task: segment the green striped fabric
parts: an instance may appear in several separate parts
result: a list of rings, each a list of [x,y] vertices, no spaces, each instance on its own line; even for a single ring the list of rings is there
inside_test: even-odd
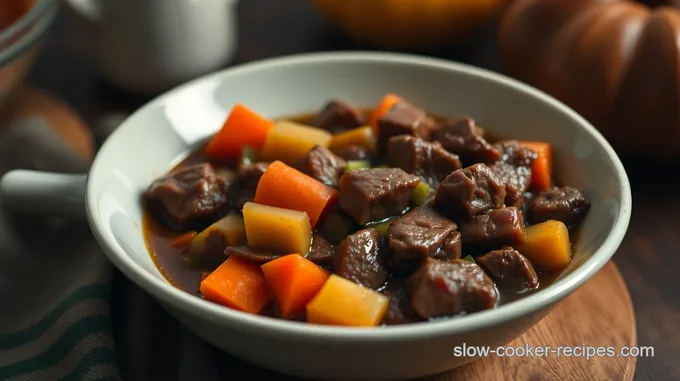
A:
[[[111,331],[111,321],[107,307],[109,288],[105,283],[93,283],[78,288],[68,294],[37,321],[21,330],[0,335],[0,380],[83,380],[107,378],[118,379],[116,357]]]
[[[116,355],[111,332],[111,321],[108,308],[109,288],[107,283],[98,282],[85,284],[66,293],[32,323],[18,330],[0,334],[0,380],[85,380],[106,378],[119,380],[117,368]]]
[[[39,321],[23,330],[8,334],[0,335],[0,351],[8,350],[21,345],[26,342],[34,340],[37,338],[56,322],[67,311],[76,305],[89,300],[96,299],[104,299],[108,290],[108,285],[100,283],[95,283],[78,289],[69,295],[56,305],[56,307],[52,310]]]
[[[0,205],[0,380],[25,381],[76,380],[121,380],[114,342],[109,302],[112,266],[96,243],[86,223],[60,220],[41,216],[8,216]],[[79,162],[55,135],[42,119],[32,118],[0,131],[0,167],[5,170],[15,167],[43,170],[83,171],[88,164]],[[7,151],[20,145],[20,152]],[[1,160],[11,154],[11,162]],[[22,154],[28,155],[22,162]]]
[[[97,244],[85,222],[60,220],[43,216],[11,216],[4,212],[0,199],[0,381],[105,380],[143,380],[216,381],[221,379],[220,363],[227,368],[227,379],[238,379],[243,372],[249,372],[243,363],[228,357],[216,358],[215,349],[190,332],[174,319],[148,294],[125,279],[112,285],[113,267]],[[41,119],[33,117],[0,129],[0,175],[14,167],[50,171],[86,172],[87,164],[73,154]],[[111,309],[112,290],[116,301],[114,333]]]

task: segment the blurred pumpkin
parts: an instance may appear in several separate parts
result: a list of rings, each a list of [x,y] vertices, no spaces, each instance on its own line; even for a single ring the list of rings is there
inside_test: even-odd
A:
[[[420,48],[440,46],[457,42],[493,19],[500,10],[503,0],[312,0],[328,22],[350,37],[362,43],[390,48]]]
[[[680,28],[680,0],[648,0],[642,3],[625,0],[572,0],[568,1],[516,0],[503,14],[499,27],[498,46],[501,63],[506,73],[545,91],[566,103],[595,125],[618,151],[624,155],[651,158],[680,158]]]

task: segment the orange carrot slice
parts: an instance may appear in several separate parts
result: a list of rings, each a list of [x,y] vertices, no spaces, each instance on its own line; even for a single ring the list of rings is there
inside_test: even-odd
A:
[[[272,294],[259,265],[237,256],[231,256],[214,271],[200,283],[200,290],[205,299],[240,311],[257,314],[270,302]]]
[[[550,188],[552,185],[552,147],[549,143],[543,142],[521,141],[520,144],[536,152],[537,158],[534,162],[532,168],[532,181],[530,187],[533,189],[538,191]]]
[[[266,139],[268,134],[274,123],[268,119],[258,114],[241,104],[236,104],[221,128],[208,144],[205,151],[206,155],[214,158],[229,159],[237,158],[240,154],[243,147],[247,146],[258,149],[262,147]]]
[[[183,248],[189,245],[193,239],[197,234],[195,231],[189,231],[173,238],[170,242],[171,245],[176,248]]]
[[[306,212],[310,220],[310,224],[314,229],[323,211],[337,198],[337,190],[328,186],[280,161],[274,161],[268,167],[259,181],[254,199],[255,204],[262,204],[287,209],[302,211]]]
[[[399,96],[389,93],[382,98],[382,99],[378,106],[374,111],[370,117],[369,124],[373,129],[376,134],[378,134],[378,128],[377,124],[379,118],[392,108],[392,106],[402,100]]]
[[[263,272],[266,280],[272,290],[275,299],[281,312],[283,318],[288,318],[304,310],[305,306],[317,293],[321,288],[329,275],[325,270],[302,256],[298,254],[290,254],[271,261],[261,266]]]

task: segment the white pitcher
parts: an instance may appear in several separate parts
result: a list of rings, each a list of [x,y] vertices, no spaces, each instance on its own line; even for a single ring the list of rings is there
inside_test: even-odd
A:
[[[83,18],[90,27],[94,43],[93,49],[97,65],[102,74],[115,86],[131,92],[151,94],[161,92],[196,77],[218,69],[226,65],[234,57],[237,47],[237,29],[236,10],[237,0],[67,0],[73,10]]]

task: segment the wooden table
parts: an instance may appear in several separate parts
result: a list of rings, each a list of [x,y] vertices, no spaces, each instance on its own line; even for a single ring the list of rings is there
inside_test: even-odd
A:
[[[640,346],[652,346],[656,349],[654,358],[639,358],[635,380],[680,380],[680,194],[670,184],[680,166],[673,164],[662,165],[629,161],[627,165],[633,186],[633,216],[628,233],[615,259],[630,289],[637,317],[638,341]],[[28,81],[61,97],[81,112],[88,121],[92,122],[104,112],[115,111],[130,112],[146,100],[121,93],[105,85],[97,75],[88,52],[88,37],[72,14],[64,9],[56,23],[40,57]],[[241,2],[240,49],[234,64],[275,56],[312,51],[370,49],[356,45],[331,32],[305,0],[248,0]],[[493,48],[493,34],[490,30],[466,44],[441,51],[423,53],[469,63],[491,69],[497,69]]]

